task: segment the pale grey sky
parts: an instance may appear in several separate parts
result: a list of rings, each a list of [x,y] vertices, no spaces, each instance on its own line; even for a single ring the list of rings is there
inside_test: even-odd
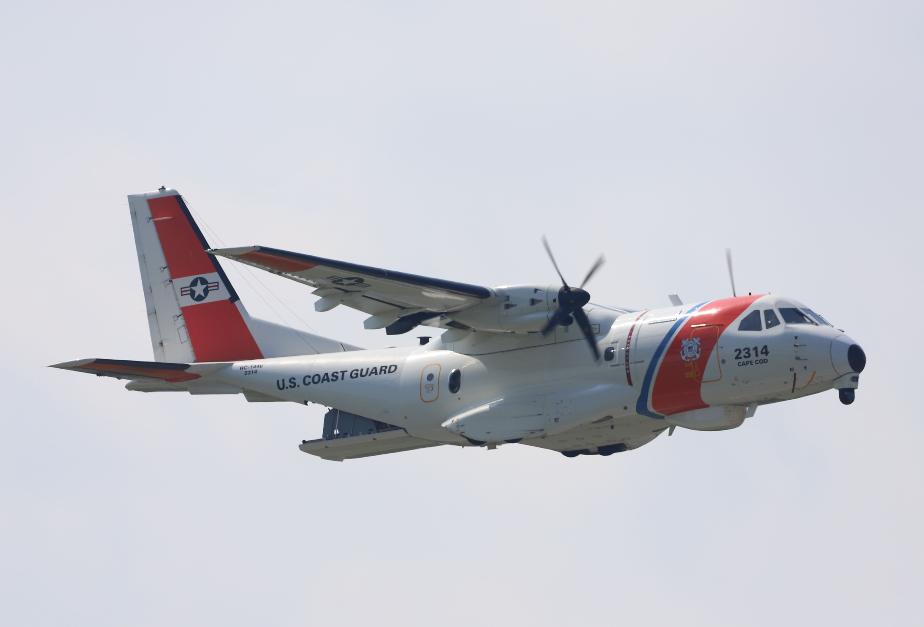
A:
[[[7,3],[0,6],[0,164],[6,232],[0,469],[0,623],[11,625],[279,625],[430,624],[641,625],[920,624],[919,587],[924,578],[919,331],[924,123],[924,9],[919,2],[800,2],[128,3]],[[569,459],[546,451],[509,445],[496,451],[439,448],[336,465],[298,452],[299,440],[319,435],[323,410],[242,400],[130,393],[117,382],[42,368],[49,363],[89,356],[150,359],[151,353],[125,195],[163,185],[177,187],[225,245],[263,244],[472,283],[555,282],[538,239],[548,233],[567,276],[579,277],[600,251],[610,260],[590,286],[595,302],[636,306],[662,306],[672,291],[691,301],[728,293],[722,249],[734,248],[739,290],[781,292],[806,301],[862,343],[870,359],[853,407],[839,405],[835,392],[762,409],[740,429],[715,434],[684,431],[622,456]],[[359,313],[315,314],[308,291],[285,280],[247,273],[227,261],[226,266],[251,313],[275,320],[269,289],[319,333],[371,348],[413,341],[363,330]]]

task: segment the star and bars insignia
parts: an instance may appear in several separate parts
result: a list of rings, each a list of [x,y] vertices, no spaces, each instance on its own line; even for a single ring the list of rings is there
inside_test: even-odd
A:
[[[180,292],[181,296],[190,296],[195,302],[200,302],[206,299],[210,293],[219,290],[220,284],[216,281],[209,282],[205,277],[199,276],[192,280],[188,286],[181,287]]]

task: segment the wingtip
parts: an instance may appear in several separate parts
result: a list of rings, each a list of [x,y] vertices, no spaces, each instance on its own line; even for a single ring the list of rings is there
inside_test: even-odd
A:
[[[72,370],[85,366],[96,361],[95,358],[90,358],[84,359],[63,362],[48,365],[49,368],[54,368]]]

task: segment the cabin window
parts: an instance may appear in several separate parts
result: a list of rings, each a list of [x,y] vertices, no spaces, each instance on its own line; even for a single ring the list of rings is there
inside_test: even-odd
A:
[[[739,325],[739,331],[762,331],[761,318],[760,310],[753,310],[751,313],[744,317]]]
[[[614,360],[616,350],[614,346],[610,346],[605,349],[604,354],[604,360],[608,362]]]
[[[816,326],[818,325],[806,314],[797,308],[793,307],[780,307],[780,313],[784,321],[788,324],[806,324]]]
[[[461,385],[461,378],[462,372],[458,369],[453,369],[450,373],[448,380],[448,387],[450,392],[454,394],[459,392]]]
[[[765,325],[766,329],[770,329],[775,327],[781,324],[779,319],[774,310],[770,309],[764,311],[764,315]]]

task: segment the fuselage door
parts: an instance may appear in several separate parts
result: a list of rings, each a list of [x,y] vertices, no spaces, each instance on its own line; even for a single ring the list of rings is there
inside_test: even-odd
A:
[[[700,375],[702,383],[712,383],[721,380],[722,376],[720,346],[718,340],[722,330],[720,325],[693,325],[689,336],[691,340],[702,355],[701,370]]]
[[[427,403],[437,400],[439,396],[441,367],[439,364],[428,364],[422,369],[420,377],[420,400]]]

